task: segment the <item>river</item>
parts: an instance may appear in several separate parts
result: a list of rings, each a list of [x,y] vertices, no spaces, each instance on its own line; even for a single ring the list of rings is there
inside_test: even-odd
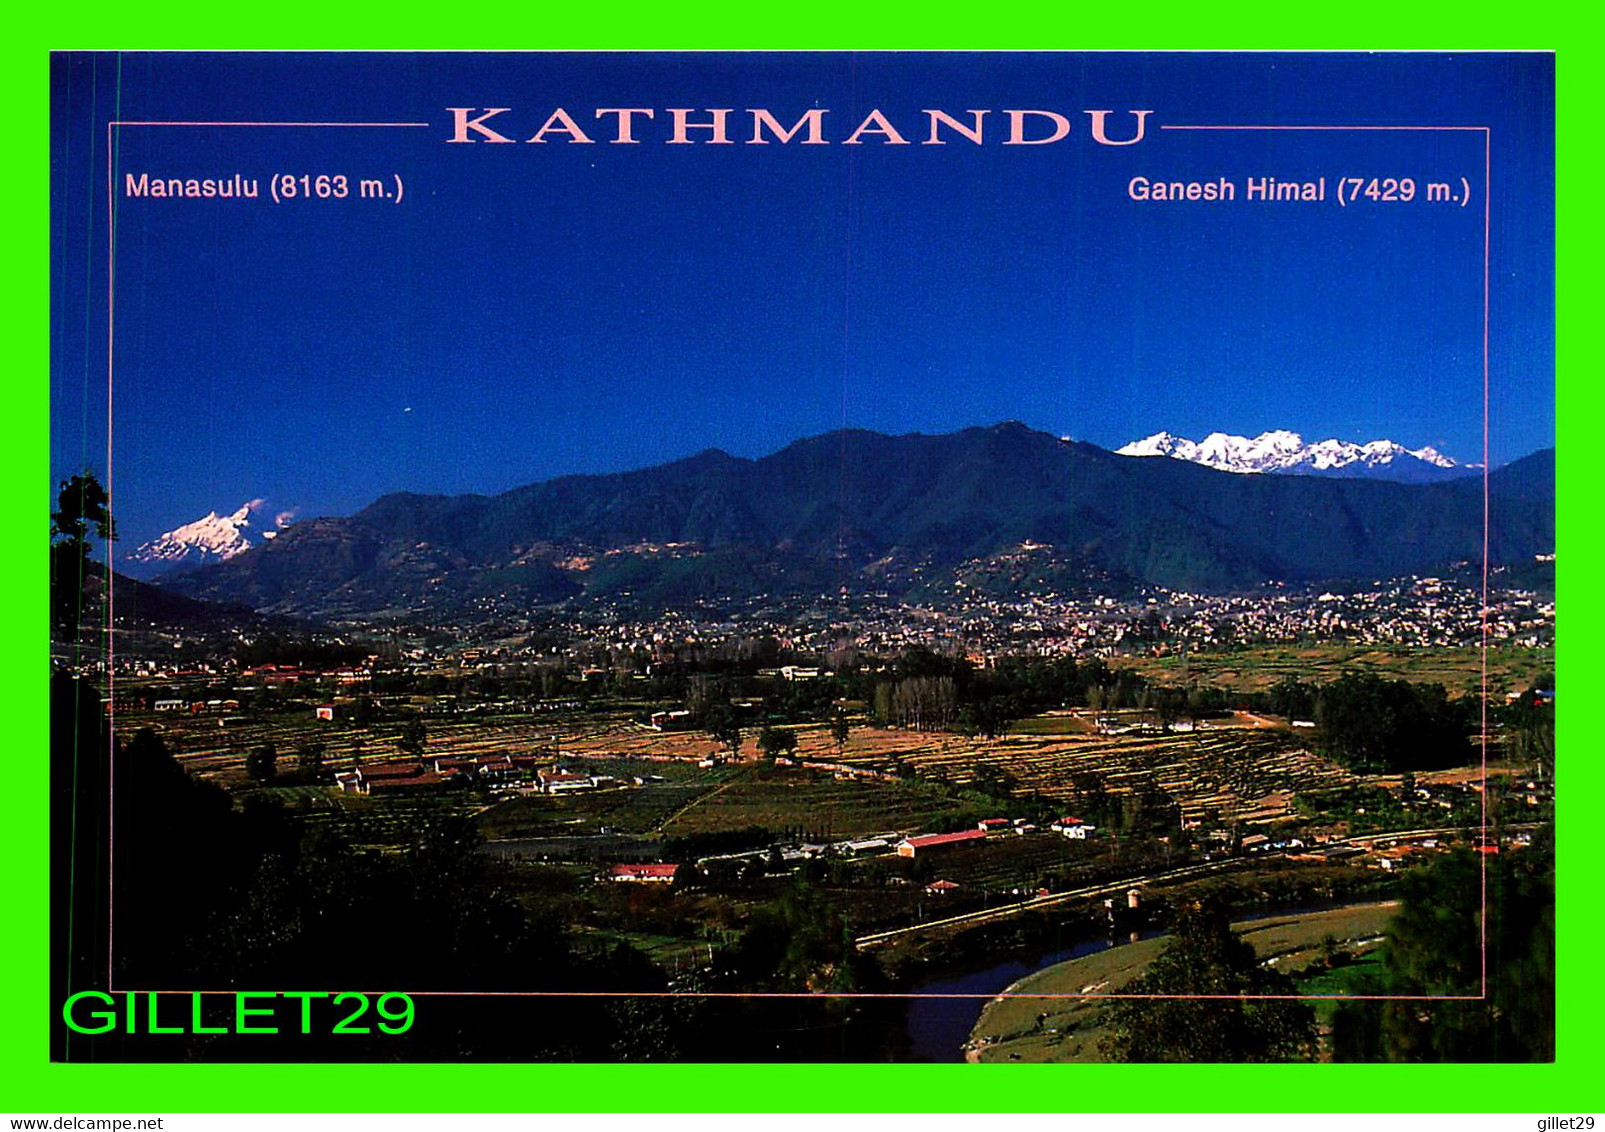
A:
[[[963,1047],[987,1002],[1026,975],[1059,963],[1089,955],[1129,941],[1129,935],[1119,939],[1093,938],[1041,952],[1029,960],[1010,960],[964,974],[917,984],[910,993],[922,996],[964,995],[973,997],[917,997],[909,1000],[907,1015],[911,1062],[963,1062]],[[1152,929],[1139,934],[1139,938],[1149,938],[1162,933]]]
[[[1056,949],[1042,951],[1028,960],[1008,960],[966,973],[915,984],[910,996],[972,996],[968,997],[910,997],[907,1013],[911,1062],[964,1062],[963,1046],[991,998],[1029,974],[1066,961],[1090,955],[1132,941],[1130,934],[1115,938],[1092,938],[1060,945]],[[1349,905],[1325,903],[1237,914],[1233,919],[1234,925],[1281,916],[1311,914]],[[1158,929],[1149,929],[1136,934],[1139,940],[1166,934]]]

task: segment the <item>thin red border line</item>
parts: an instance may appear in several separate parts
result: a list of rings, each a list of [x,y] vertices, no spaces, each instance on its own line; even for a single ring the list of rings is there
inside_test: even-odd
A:
[[[1482,580],[1481,734],[1482,772],[1482,848],[1486,849],[1488,841],[1488,793],[1487,789],[1488,705],[1487,655],[1488,647],[1488,592],[1490,529],[1491,525],[1489,447],[1490,428],[1489,413],[1489,360],[1491,212],[1491,129],[1484,128],[1485,147],[1482,377],[1483,381],[1483,492],[1484,514]],[[1479,851],[1481,866],[1482,905],[1481,930],[1481,983],[1483,998],[1488,996],[1487,915],[1487,853]]]
[[[114,499],[113,444],[114,418],[113,410],[115,322],[115,132],[118,127],[291,127],[314,128],[428,128],[429,122],[339,122],[153,121],[112,119],[107,122],[106,138],[108,279],[107,356],[107,433],[106,484],[108,497]],[[107,866],[108,888],[107,925],[108,948],[106,956],[108,993],[117,993],[114,984],[115,962],[114,928],[115,908],[114,848],[115,836],[115,636],[112,630],[115,617],[115,589],[110,583],[110,561],[108,556],[106,648],[107,718],[108,743],[107,754],[108,808]]]
[[[998,993],[990,995],[945,994],[917,995],[848,992],[837,994],[771,992],[755,994],[724,992],[701,994],[694,992],[415,992],[421,997],[449,996],[510,997],[725,997],[748,998],[988,998],[1110,998],[1250,1001],[1254,1000],[1479,1001],[1487,998],[1487,853],[1479,853],[1481,878],[1481,992],[1475,996],[1132,995],[1117,994],[1043,995]],[[1489,245],[1491,228],[1491,128],[1486,126],[1377,126],[1261,125],[1161,125],[1161,130],[1224,131],[1405,131],[1483,132],[1485,140],[1483,355],[1483,476],[1484,486],[1481,674],[1482,708],[1481,747],[1482,812],[1481,840],[1487,844],[1487,592],[1489,529],[1488,412]],[[423,128],[430,123],[113,121],[107,123],[108,267],[108,495],[111,487],[111,409],[114,276],[114,176],[112,164],[112,129],[119,126],[230,127]],[[229,994],[233,991],[183,991],[119,992],[112,987],[111,912],[108,908],[108,993]],[[113,643],[108,632],[108,687],[114,702]],[[108,880],[110,885],[111,836],[108,840]],[[109,714],[109,730],[115,719],[114,707]]]
[[[1480,740],[1481,814],[1479,856],[1481,914],[1479,918],[1480,980],[1481,993],[1476,998],[1488,998],[1487,911],[1488,869],[1486,848],[1488,844],[1488,692],[1487,655],[1489,631],[1488,588],[1490,535],[1489,440],[1489,356],[1491,212],[1491,127],[1484,125],[1261,125],[1182,124],[1160,126],[1161,130],[1196,131],[1275,131],[1338,132],[1342,131],[1403,132],[1482,132],[1484,140],[1484,219],[1482,341],[1483,443],[1482,447],[1483,513],[1481,587],[1480,680]]]
[[[112,560],[108,542],[106,576],[106,681],[108,692],[107,737],[107,861],[108,895],[107,918],[107,991],[114,986],[115,851],[115,746],[116,738],[115,687],[115,587],[112,583]],[[106,134],[107,192],[108,215],[107,224],[108,255],[107,278],[108,313],[107,330],[107,375],[106,408],[107,413],[106,484],[109,510],[114,510],[113,434],[114,428],[113,395],[115,296],[115,215],[114,123],[108,122]]]

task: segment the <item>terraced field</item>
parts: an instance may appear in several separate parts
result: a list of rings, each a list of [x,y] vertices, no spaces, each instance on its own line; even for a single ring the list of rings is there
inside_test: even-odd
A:
[[[1075,779],[1078,774],[1094,774],[1111,795],[1134,791],[1153,781],[1180,800],[1184,818],[1197,818],[1214,809],[1223,819],[1264,820],[1289,814],[1295,793],[1356,782],[1354,775],[1300,746],[1284,731],[1243,726],[1154,736],[1022,736],[990,741],[971,741],[942,737],[889,752],[849,747],[843,760],[847,765],[894,774],[900,761],[921,775],[964,787],[985,775],[1009,777],[1017,794],[1039,794],[1072,807],[1076,799]]]
[[[797,760],[838,766],[859,781],[832,782],[791,771],[774,778],[754,777],[720,794],[716,811],[703,802],[675,813],[724,781],[715,774],[675,798],[671,789],[616,801],[568,800],[549,817],[643,831],[661,826],[666,833],[688,833],[748,824],[842,834],[916,827],[942,805],[898,782],[911,774],[962,789],[985,778],[1009,780],[1016,795],[1036,794],[1074,807],[1076,775],[1091,774],[1116,796],[1154,782],[1179,799],[1186,819],[1215,810],[1225,819],[1266,820],[1288,814],[1295,793],[1351,784],[1356,777],[1298,745],[1297,736],[1242,716],[1235,724],[1176,734],[1100,735],[1082,717],[1054,717],[1049,732],[986,741],[953,734],[856,727],[840,750],[824,725],[797,727]],[[455,757],[556,748],[566,761],[605,767],[628,765],[639,775],[724,753],[701,732],[654,732],[622,716],[520,717],[426,718],[428,755]],[[228,721],[206,716],[121,718],[123,732],[146,723],[157,727],[192,771],[232,787],[244,786],[246,753],[270,741],[280,750],[282,771],[291,769],[296,746],[311,739],[324,743],[328,768],[348,767],[357,751],[368,763],[399,756],[400,721],[364,726],[313,721],[301,713]],[[743,759],[759,759],[752,728],[741,751]]]
[[[155,729],[190,771],[232,787],[245,784],[245,756],[265,743],[273,743],[280,755],[280,773],[292,769],[297,745],[317,741],[325,746],[325,767],[336,770],[349,767],[358,752],[365,764],[398,758],[403,721],[389,721],[366,726],[314,720],[306,711],[268,715],[225,718],[213,715],[122,715],[116,720],[119,733],[126,736],[146,725]],[[620,721],[594,718],[559,721],[527,715],[469,718],[425,717],[427,755],[457,757],[549,749],[556,743],[584,741],[600,732],[612,732]]]

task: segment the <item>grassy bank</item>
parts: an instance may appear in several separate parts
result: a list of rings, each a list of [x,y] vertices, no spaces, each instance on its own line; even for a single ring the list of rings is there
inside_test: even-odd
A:
[[[1099,1020],[1107,999],[1101,997],[1114,994],[1139,975],[1167,944],[1167,937],[1157,937],[1113,948],[1044,969],[1020,980],[987,1005],[970,1036],[970,1061],[1066,1062],[1099,1060],[1098,1044],[1104,1033]],[[1372,940],[1381,935],[1398,904],[1390,900],[1310,913],[1284,915],[1233,924],[1234,930],[1248,940],[1262,959],[1272,960],[1283,970],[1296,970],[1318,957],[1327,936],[1358,950],[1351,941]],[[1311,993],[1342,993],[1328,990]]]

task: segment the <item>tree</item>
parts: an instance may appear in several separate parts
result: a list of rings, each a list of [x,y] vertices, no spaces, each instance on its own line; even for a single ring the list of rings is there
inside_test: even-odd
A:
[[[1507,731],[1509,747],[1512,757],[1522,765],[1531,768],[1538,778],[1552,779],[1555,771],[1555,731],[1553,714],[1545,710],[1529,709],[1522,713],[1515,726]]]
[[[263,744],[246,756],[246,774],[255,782],[265,785],[275,780],[277,773],[277,753],[275,745],[271,742]]]
[[[892,726],[892,685],[888,682],[882,681],[876,683],[873,692],[871,709],[875,720],[883,726]]]
[[[738,757],[742,741],[742,728],[735,712],[728,703],[716,703],[709,708],[705,717],[705,726],[708,733],[715,741],[728,748],[732,759]]]
[[[79,544],[87,549],[89,528],[92,524],[97,537],[109,542],[116,538],[114,521],[109,510],[109,494],[91,471],[79,476],[73,476],[59,485],[57,510],[51,513],[52,527],[52,541],[59,539],[70,545]]]
[[[398,744],[402,752],[413,757],[421,758],[425,749],[427,738],[427,730],[422,720],[416,718],[407,722],[398,738]]]
[[[51,513],[51,544],[50,557],[52,617],[55,624],[71,633],[76,633],[82,617],[84,597],[84,582],[91,550],[90,531],[108,543],[116,538],[114,521],[110,513],[109,495],[91,471],[64,480],[59,486],[56,510]]]
[[[758,745],[772,761],[788,754],[797,748],[797,736],[793,731],[773,727],[764,727],[759,734]]]
[[[1145,684],[1138,691],[1134,705],[1140,714],[1139,718],[1144,722],[1148,722],[1150,710],[1154,707],[1153,691],[1151,686]]]
[[[297,748],[297,769],[300,776],[307,780],[315,780],[322,774],[324,765],[325,747],[322,742],[304,742]]]
[[[1311,720],[1316,710],[1316,690],[1313,685],[1304,683],[1291,676],[1287,676],[1267,693],[1270,710],[1289,719]]]
[[[1167,733],[1181,717],[1186,705],[1186,696],[1179,689],[1160,689],[1153,698],[1160,725]]]
[[[1232,932],[1223,906],[1207,900],[1184,903],[1177,910],[1170,943],[1144,974],[1122,988],[1123,994],[1178,996],[1242,996],[1246,997],[1128,998],[1105,1010],[1104,1021],[1109,1033],[1099,1047],[1110,1060],[1132,1062],[1268,1062],[1300,1060],[1314,1055],[1315,1023],[1311,1009],[1299,1001],[1261,997],[1295,993],[1291,979],[1261,966],[1252,946]]]
[[[850,722],[846,710],[838,707],[834,712],[831,724],[831,732],[838,751],[838,757],[841,757],[850,733]]]

